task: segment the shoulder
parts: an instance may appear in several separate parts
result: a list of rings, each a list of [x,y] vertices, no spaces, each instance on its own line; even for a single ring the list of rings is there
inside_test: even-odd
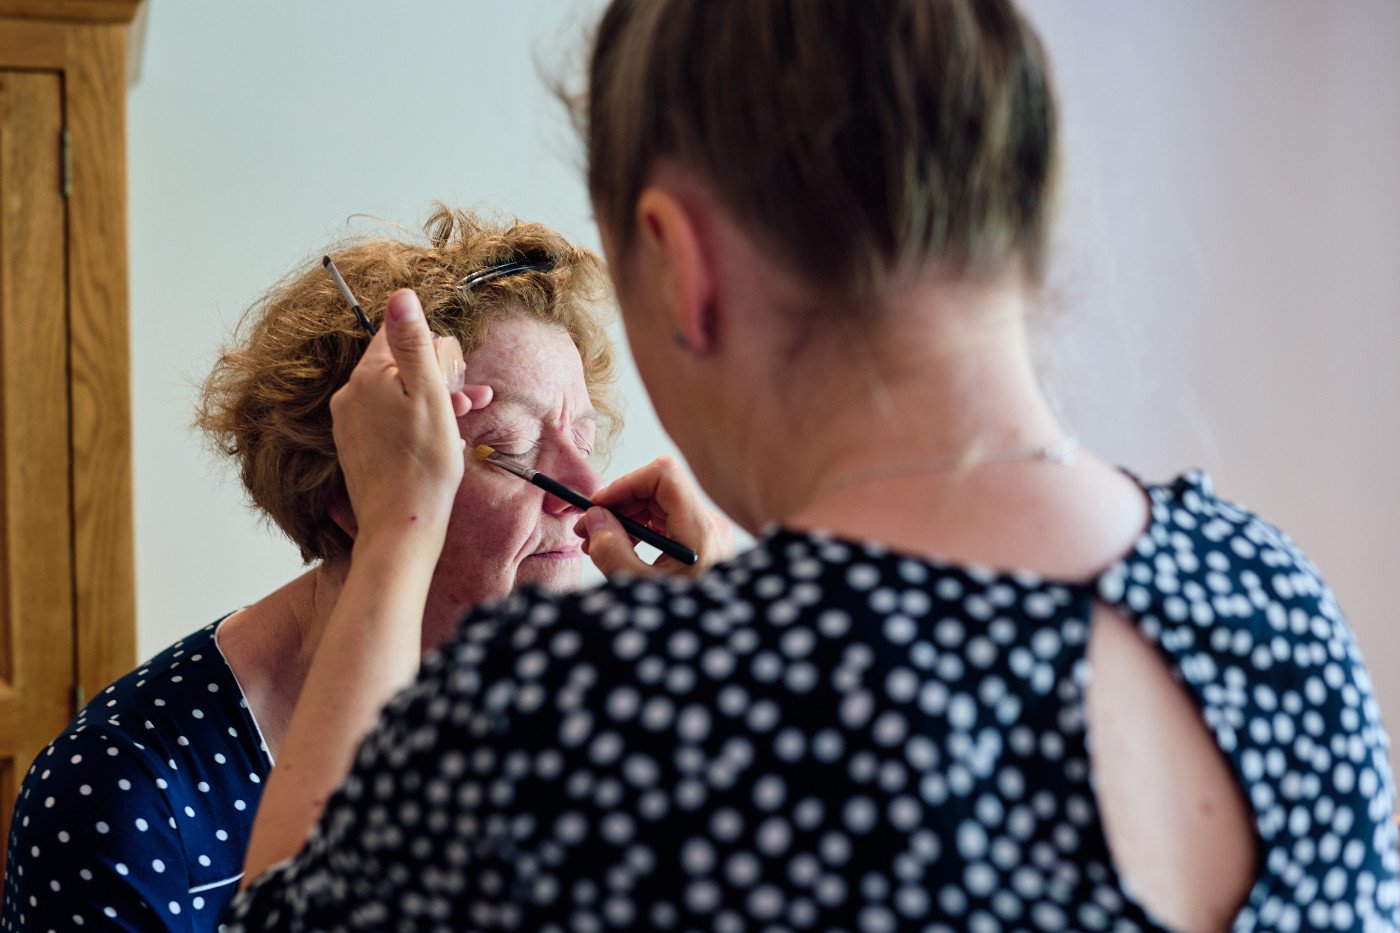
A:
[[[203,748],[215,747],[226,756],[233,755],[240,770],[252,769],[264,774],[270,766],[262,740],[237,680],[215,642],[216,622],[173,644],[103,690],[79,713],[69,731],[94,731],[117,741],[126,741],[147,758],[174,772]]]
[[[182,745],[181,735],[206,732],[218,720],[243,717],[231,714],[242,698],[237,683],[214,643],[215,623],[205,627],[170,646],[102,690],[81,709],[67,731],[72,734],[90,731],[128,744],[157,758]]]
[[[640,698],[654,698],[647,721],[661,728],[676,697],[718,702],[717,690],[750,680],[807,695],[817,686],[821,665],[837,663],[857,607],[888,594],[864,592],[869,583],[858,569],[870,570],[885,557],[868,546],[805,533],[783,532],[763,538],[756,546],[698,578],[617,579],[590,589],[561,594],[528,589],[468,614],[455,638],[425,663],[417,683],[388,706],[381,728],[361,750],[368,756],[380,755],[402,745],[416,741],[445,748],[464,742],[475,746],[504,729],[517,738],[533,733],[540,741],[581,735],[586,718],[630,710]],[[928,604],[906,601],[912,611]]]
[[[755,549],[717,567],[700,579],[676,578],[616,579],[585,590],[562,594],[528,587],[499,602],[473,610],[465,619],[457,635],[424,664],[422,679],[440,683],[455,695],[470,692],[491,679],[501,665],[511,665],[515,674],[543,675],[547,668],[569,667],[616,657],[629,662],[637,659],[638,636],[672,634],[691,629],[724,629],[753,615],[754,586],[774,597],[780,595],[776,579],[760,581],[760,575],[773,564],[768,554]]]
[[[218,770],[237,771],[246,781],[251,771],[259,784],[267,768],[257,761],[258,743],[237,689],[212,640],[213,625],[182,640],[106,688],[85,707],[71,725],[38,754],[23,781],[16,806],[16,825],[85,819],[90,823],[78,830],[103,836],[103,827],[128,822],[167,823],[172,803],[196,793],[196,783]]]
[[[25,780],[25,793],[40,787],[61,787],[98,800],[145,785],[160,791],[181,783],[193,783],[201,757],[209,757],[211,766],[227,764],[240,771],[266,772],[259,736],[237,683],[213,640],[215,625],[207,626],[173,645],[104,689],[81,710],[69,727],[38,755]]]
[[[1166,484],[1143,486],[1152,501],[1150,525],[1127,557],[1099,578],[1100,595],[1111,604],[1126,601],[1131,609],[1142,611],[1155,602],[1170,603],[1169,617],[1187,608],[1194,613],[1197,624],[1207,624],[1218,617],[1237,618],[1263,611],[1276,623],[1278,613],[1296,609],[1340,617],[1334,598],[1313,562],[1286,533],[1248,508],[1218,496],[1208,475],[1193,470]]]
[[[105,688],[78,713],[73,725],[78,728],[101,723],[105,728],[139,734],[145,719],[167,717],[183,709],[193,718],[202,718],[204,706],[210,702],[218,703],[225,698],[219,696],[230,682],[236,684],[214,641],[215,622],[178,641]]]
[[[111,891],[125,886],[133,872],[164,873],[168,862],[173,880],[178,869],[174,855],[179,852],[170,806],[146,752],[126,736],[85,728],[64,733],[40,753],[22,784],[15,807],[9,845],[6,886],[6,916],[25,905],[34,917],[87,916],[86,899],[90,893],[114,909],[119,900]],[[181,871],[172,884],[178,886],[185,876]]]
[[[699,655],[728,638],[735,626],[748,623],[753,609],[726,571],[744,562],[742,557],[712,570],[710,577],[701,580],[653,579],[610,581],[593,589],[563,594],[528,588],[467,614],[455,636],[425,660],[417,680],[387,704],[378,725],[360,746],[349,787],[352,799],[364,781],[382,780],[383,772],[422,765],[435,770],[437,757],[452,748],[481,748],[508,732],[523,741],[526,735],[551,736],[578,725],[577,713],[600,703],[628,683],[658,687],[668,675],[673,686],[684,688],[704,670],[726,677],[738,663],[730,654]],[[682,665],[661,660],[666,646],[688,662]]]
[[[35,760],[21,786],[15,806],[12,834],[14,838],[52,838],[65,842],[69,836],[103,842],[105,837],[125,836],[135,817],[144,813],[146,829],[165,823],[169,810],[147,752],[126,737],[85,729],[62,733]]]
[[[212,625],[171,646],[100,693],[62,734],[37,756],[20,789],[11,833],[6,885],[6,917],[28,904],[29,918],[61,919],[66,928],[74,915],[101,924],[115,915],[124,919],[146,916],[140,927],[155,922],[150,910],[178,925],[181,912],[213,910],[211,899],[238,868],[267,766],[236,683],[213,642]]]

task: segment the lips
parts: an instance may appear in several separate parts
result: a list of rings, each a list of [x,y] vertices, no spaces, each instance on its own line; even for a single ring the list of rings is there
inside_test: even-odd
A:
[[[574,544],[572,545],[561,545],[554,547],[542,548],[528,556],[535,558],[554,560],[565,560],[583,557],[580,545]]]

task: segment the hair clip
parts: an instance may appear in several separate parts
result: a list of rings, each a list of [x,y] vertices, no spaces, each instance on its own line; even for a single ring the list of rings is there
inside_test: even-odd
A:
[[[508,276],[528,272],[550,272],[555,266],[555,261],[548,257],[533,260],[529,259],[512,260],[476,271],[458,280],[454,285],[459,291],[466,292],[494,280]]]

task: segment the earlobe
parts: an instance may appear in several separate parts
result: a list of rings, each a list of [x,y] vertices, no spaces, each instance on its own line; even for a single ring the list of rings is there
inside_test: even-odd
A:
[[[326,511],[327,515],[353,542],[356,538],[358,530],[357,522],[347,496],[342,492],[335,497],[328,505]]]
[[[669,323],[677,344],[695,355],[705,354],[713,347],[716,329],[714,269],[703,241],[702,228],[694,212],[671,191],[658,187],[647,187],[639,196],[637,204],[638,228],[661,272],[661,288],[668,305]]]

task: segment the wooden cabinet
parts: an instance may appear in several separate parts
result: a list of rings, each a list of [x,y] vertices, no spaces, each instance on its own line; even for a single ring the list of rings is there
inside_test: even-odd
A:
[[[131,470],[125,137],[128,30],[140,0],[0,0],[0,839],[7,840],[13,799],[32,757],[70,721],[77,703],[130,669],[135,661],[134,569]]]

